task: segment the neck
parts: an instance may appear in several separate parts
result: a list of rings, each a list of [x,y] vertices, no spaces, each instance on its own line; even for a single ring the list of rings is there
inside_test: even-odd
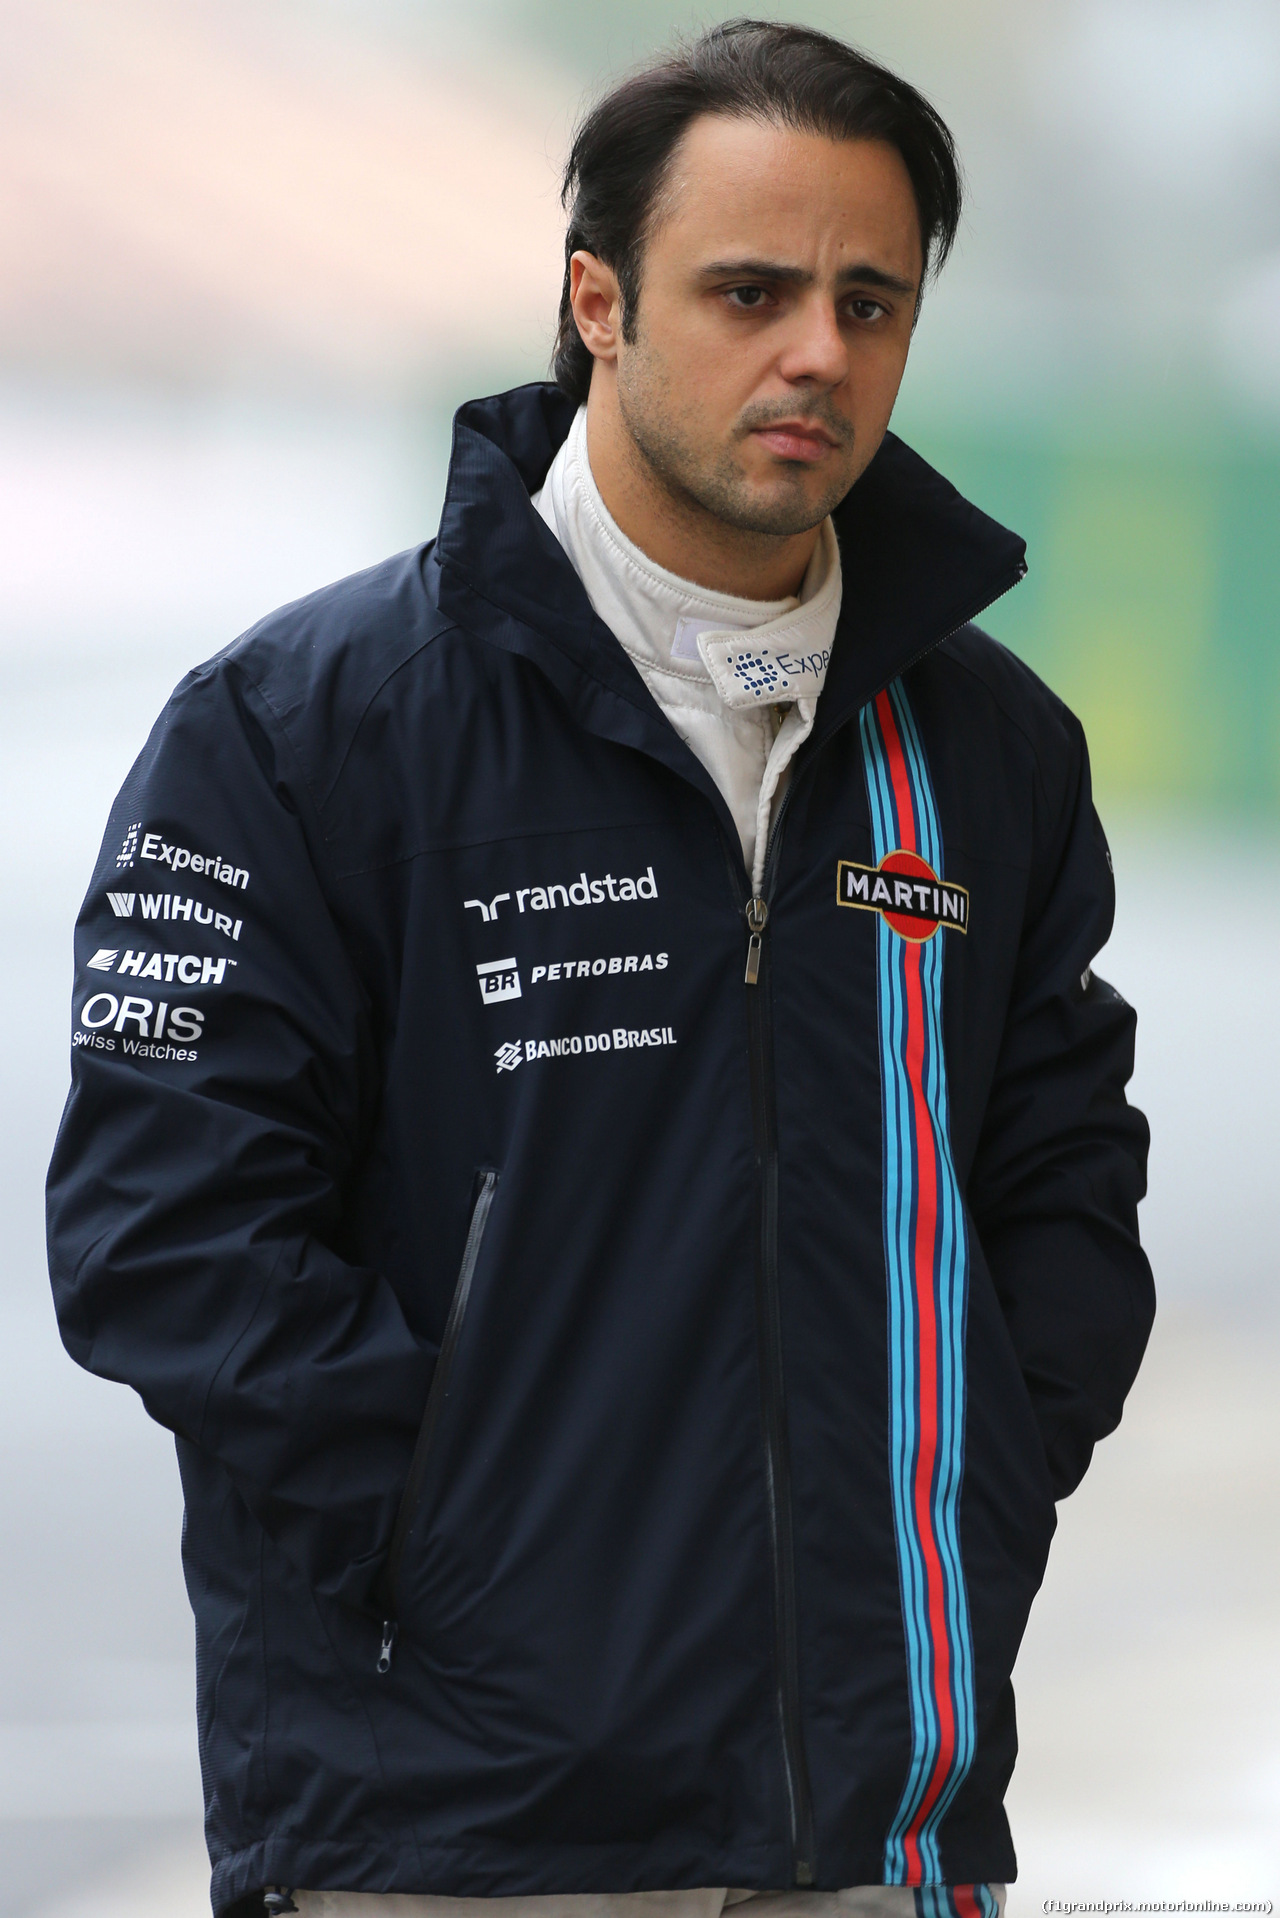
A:
[[[658,475],[637,446],[620,412],[614,383],[594,379],[587,405],[587,442],[592,475],[611,516],[624,534],[659,566],[707,589],[748,599],[775,600],[798,594],[820,534],[817,527],[793,536],[774,536],[735,527],[720,519],[683,490],[675,490]]]

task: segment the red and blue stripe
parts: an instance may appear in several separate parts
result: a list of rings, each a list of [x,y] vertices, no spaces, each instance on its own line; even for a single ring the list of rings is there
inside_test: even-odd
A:
[[[891,1479],[910,1706],[911,1755],[902,1795],[884,1847],[885,1883],[932,1887],[943,1884],[937,1831],[972,1762],[975,1734],[973,1659],[968,1600],[959,1542],[959,1509],[964,1459],[965,1397],[964,1353],[969,1250],[950,1141],[942,998],[945,932],[916,943],[893,931],[881,915],[877,919],[878,1013],[884,1136],[883,1224],[888,1290]],[[904,686],[897,680],[862,711],[860,725],[876,863],[898,848],[913,851],[944,877],[941,834],[930,776]]]
[[[914,1895],[916,1918],[1000,1918],[1002,1907],[1000,1901],[988,1884],[934,1886],[917,1889]]]

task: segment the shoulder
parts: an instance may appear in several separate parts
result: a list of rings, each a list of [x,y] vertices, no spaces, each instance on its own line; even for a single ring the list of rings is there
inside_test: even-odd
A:
[[[963,712],[969,718],[966,730],[1015,758],[1028,756],[1046,789],[1059,792],[1064,782],[1075,783],[1085,751],[1083,730],[1075,714],[1022,659],[975,624],[968,624],[952,635],[917,670],[932,683],[954,717]]]
[[[431,586],[431,546],[415,547],[273,611],[199,669],[193,679],[228,671],[253,686],[282,723],[289,724],[320,703],[332,711],[358,710],[445,628]]]
[[[285,746],[320,803],[341,772],[371,708],[402,696],[406,683],[436,673],[442,664],[434,655],[451,650],[451,639],[470,645],[439,609],[435,587],[437,571],[430,542],[397,555],[277,609],[189,674],[175,691],[169,712],[215,730],[232,723],[269,733]]]
[[[1056,870],[1071,823],[1091,795],[1088,756],[1082,726],[1064,702],[1015,654],[973,624],[959,629],[907,674],[907,682],[943,810],[952,819],[951,837],[972,853],[1039,874],[1045,884]]]

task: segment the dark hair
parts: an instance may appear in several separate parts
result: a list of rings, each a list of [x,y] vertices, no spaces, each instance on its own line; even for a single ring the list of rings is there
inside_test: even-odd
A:
[[[818,30],[739,18],[715,27],[626,79],[594,106],[576,132],[565,169],[561,197],[568,213],[564,274],[552,371],[558,385],[579,404],[586,399],[594,360],[577,329],[570,303],[569,260],[577,249],[592,252],[616,273],[621,290],[623,338],[634,339],[644,241],[672,155],[687,128],[702,113],[746,117],[836,139],[881,140],[897,148],[909,175],[918,209],[925,271],[938,271],[952,247],[960,218],[962,186],[954,139],[938,113],[916,89],[856,50]]]

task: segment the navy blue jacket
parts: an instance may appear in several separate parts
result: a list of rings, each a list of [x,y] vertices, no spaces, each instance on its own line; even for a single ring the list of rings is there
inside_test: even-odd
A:
[[[1024,548],[891,437],[836,514],[847,588],[825,691],[773,829],[753,946],[738,834],[713,781],[665,720],[531,503],[573,412],[553,387],[529,387],[461,410],[439,540],[277,612],[178,686],[117,800],[77,931],[71,1091],[49,1178],[50,1263],[65,1344],[83,1366],[131,1384],[177,1439],[187,1510],[183,1559],[197,1626],[199,1735],[218,1911],[270,1884],[462,1895],[1003,1880],[1015,1871],[1002,1800],[1016,1750],[1010,1673],[1063,1495],[1118,1419],[1152,1320],[1152,1283],[1135,1231],[1148,1134],[1126,1096],[1134,1014],[1089,968],[1112,923],[1113,886],[1078,723],[1024,665],[967,622],[1021,576]]]

